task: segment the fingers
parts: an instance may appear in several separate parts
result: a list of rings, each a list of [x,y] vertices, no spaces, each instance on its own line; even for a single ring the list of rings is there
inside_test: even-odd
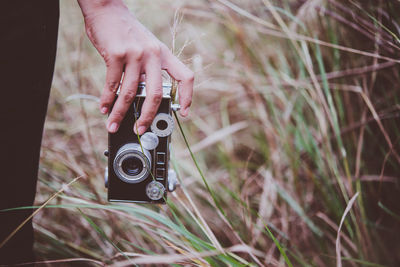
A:
[[[145,68],[146,76],[146,97],[141,110],[141,114],[139,118],[134,127],[134,132],[137,134],[142,135],[147,129],[151,124],[158,110],[158,108],[162,99],[163,92],[162,89],[161,62],[160,57],[153,57],[149,59],[149,60]]]
[[[106,79],[105,86],[102,93],[100,101],[100,107],[101,113],[105,114],[109,112],[110,109],[115,98],[116,93],[118,89],[123,71],[123,63],[120,59],[116,58],[107,61],[107,66]]]
[[[115,103],[109,116],[107,124],[107,128],[109,132],[114,133],[117,131],[125,115],[133,101],[136,95],[138,84],[139,77],[140,73],[139,65],[135,64],[128,64],[125,69],[124,79],[122,83],[120,92],[116,102]]]
[[[179,97],[179,102],[181,107],[180,114],[184,117],[188,115],[189,109],[192,101],[194,78],[194,73],[188,68],[176,57],[172,54],[166,46],[162,48],[163,52],[163,67],[174,79],[178,81],[179,85],[179,91],[178,89]]]
[[[100,104],[100,109],[103,114],[110,113],[107,123],[107,128],[109,132],[113,133],[117,131],[127,111],[135,98],[139,79],[142,80],[141,70],[145,72],[146,88],[146,97],[143,104],[140,117],[134,127],[134,132],[140,135],[144,133],[151,124],[158,110],[163,95],[161,70],[164,69],[179,83],[179,100],[181,107],[180,114],[187,117],[192,100],[194,77],[193,72],[182,63],[178,58],[173,55],[165,45],[161,45],[159,49],[151,49],[152,52],[143,57],[135,57],[129,62],[126,57],[115,57],[107,62],[106,84],[101,97]],[[125,64],[125,72],[119,96],[111,112],[110,111],[112,105],[121,80],[124,69]]]

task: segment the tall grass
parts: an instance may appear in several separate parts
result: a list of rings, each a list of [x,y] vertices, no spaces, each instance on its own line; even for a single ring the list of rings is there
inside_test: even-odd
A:
[[[58,56],[42,151],[37,202],[39,206],[62,188],[61,193],[34,216],[36,239],[35,249],[40,260],[50,265],[66,264],[126,266],[131,265],[222,266],[395,266],[400,263],[399,155],[400,126],[399,75],[399,4],[395,1],[347,1],[321,0],[295,1],[173,0],[141,1],[127,2],[142,22],[176,52],[197,74],[193,105],[189,119],[180,120],[185,140],[178,129],[173,133],[172,162],[182,185],[170,195],[166,206],[107,204],[103,176],[106,160],[101,154],[107,146],[105,119],[98,110],[98,101],[104,81],[105,69],[102,60],[85,36],[77,3],[63,0]],[[77,176],[84,176],[71,185],[65,186]]]

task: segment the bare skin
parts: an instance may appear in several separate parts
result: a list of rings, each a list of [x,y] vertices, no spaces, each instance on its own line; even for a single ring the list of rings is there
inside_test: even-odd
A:
[[[181,108],[180,112],[181,116],[187,116],[192,99],[194,76],[193,72],[171,53],[167,46],[161,42],[137,20],[121,0],[78,0],[84,17],[87,35],[104,60],[107,67],[106,80],[100,103],[100,109],[103,114],[107,114],[110,110],[122,77],[124,74],[119,96],[117,101],[112,109],[107,122],[107,130],[112,133],[117,131],[123,118],[136,95],[140,75],[145,74],[146,88],[146,98],[142,108],[141,115],[133,129],[138,134],[143,134],[150,125],[155,116],[162,98],[162,80],[161,71],[166,70],[170,76],[179,82],[179,97]]]

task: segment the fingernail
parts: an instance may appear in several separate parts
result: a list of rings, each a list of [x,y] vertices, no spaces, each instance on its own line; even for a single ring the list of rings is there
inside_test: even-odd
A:
[[[145,132],[146,128],[147,127],[143,126],[136,127],[136,126],[135,124],[134,131],[135,133],[141,135]]]
[[[118,129],[118,124],[115,122],[113,123],[109,126],[109,131],[113,133],[115,133]]]
[[[101,113],[104,114],[106,114],[108,110],[108,108],[106,107],[102,107],[101,109]]]

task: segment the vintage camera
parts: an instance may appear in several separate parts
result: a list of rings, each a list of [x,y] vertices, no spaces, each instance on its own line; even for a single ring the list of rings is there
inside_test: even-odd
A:
[[[167,191],[173,191],[177,183],[177,179],[173,170],[169,168],[170,141],[174,126],[174,121],[171,114],[173,110],[179,110],[179,105],[173,103],[170,95],[171,89],[171,84],[163,84],[163,95],[161,103],[151,126],[140,138],[132,131],[136,120],[140,117],[141,108],[146,96],[145,83],[139,83],[137,94],[125,117],[116,133],[109,133],[108,140],[108,150],[104,153],[108,158],[108,164],[105,175],[105,184],[108,189],[108,201],[115,202],[163,203],[165,202]]]

